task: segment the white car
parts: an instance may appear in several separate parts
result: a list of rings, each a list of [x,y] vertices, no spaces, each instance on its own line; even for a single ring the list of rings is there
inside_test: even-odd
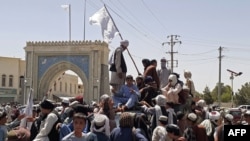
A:
[[[250,110],[250,105],[241,105],[236,108],[238,108],[246,110]]]

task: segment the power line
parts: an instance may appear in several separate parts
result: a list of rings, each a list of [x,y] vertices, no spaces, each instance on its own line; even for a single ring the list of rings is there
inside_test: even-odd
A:
[[[151,33],[146,36],[150,35],[154,35],[157,40],[163,37],[156,36],[159,34],[155,34],[152,30],[149,30],[152,28],[147,28],[145,24],[145,22],[141,22],[137,16],[136,18],[134,12],[130,12],[132,11],[130,9],[125,6],[127,5],[125,5],[121,2],[118,0],[118,3],[124,8],[121,8],[118,10],[120,11],[124,9],[125,9],[125,11],[129,13],[129,16],[126,17],[132,16],[131,20],[132,19],[136,19],[134,20],[136,24],[137,22],[140,24],[137,24],[137,27],[144,27],[143,31],[145,32],[146,30],[146,32],[148,31]]]
[[[151,14],[160,24],[164,29],[164,30],[168,30],[167,29],[163,23],[159,20],[149,7],[148,7],[144,1],[145,0],[142,0],[143,5],[144,5]]]
[[[210,60],[215,60],[217,58],[213,57],[211,58],[202,58],[196,59],[188,60],[186,59],[181,61],[200,61],[205,60],[203,61]]]
[[[170,40],[169,42],[163,42],[162,45],[163,45],[167,43],[169,46],[170,44],[171,50],[171,51],[167,53],[170,53],[171,57],[171,61],[170,59],[171,63],[171,72],[173,72],[173,70],[174,64],[173,66],[174,59],[174,55],[173,57],[174,53],[176,53],[178,52],[174,52],[173,49],[173,48],[176,43],[180,43],[181,45],[181,41],[178,41],[178,38],[181,36],[177,35],[170,35],[166,37],[171,39]],[[175,59],[176,63],[177,65],[178,63],[177,59],[176,61]]]
[[[109,9],[121,19],[130,26],[136,31],[138,31],[136,32],[142,35],[146,38],[148,39],[143,41],[150,43],[148,44],[151,44],[152,47],[156,45],[154,44],[153,44],[150,42],[149,41],[155,40],[156,43],[160,45],[161,44],[160,41],[156,41],[159,39],[157,38],[149,38],[149,36],[138,29],[137,27],[130,23],[126,20],[119,14],[107,5],[106,5]],[[160,50],[162,49],[158,48],[156,48]]]
[[[215,51],[217,50],[212,49],[214,50],[210,50],[205,52],[197,53],[190,54],[186,54],[178,53],[181,55],[193,55],[191,56],[196,55],[202,55],[210,53]]]

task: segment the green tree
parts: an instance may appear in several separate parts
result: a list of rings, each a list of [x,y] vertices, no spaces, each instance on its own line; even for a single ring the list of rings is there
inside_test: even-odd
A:
[[[230,86],[229,85],[225,85],[227,86],[223,87],[223,91],[221,92],[223,92],[221,97],[221,101],[224,102],[230,102],[232,97],[232,91]]]
[[[218,87],[217,84],[211,92],[211,95],[214,101],[218,101]],[[221,83],[222,86],[220,87],[223,87],[223,83]]]
[[[228,85],[224,86],[223,82],[222,84],[221,82],[221,102],[230,102],[231,98],[231,87]],[[213,90],[212,89],[211,95],[214,100],[214,101],[218,101],[218,86],[217,84]]]
[[[236,94],[235,93],[234,101],[236,105],[240,105],[249,104],[250,102],[250,82],[245,83],[243,86],[242,84],[241,90],[240,88]]]
[[[203,98],[203,94],[196,91],[195,93],[195,97],[200,98],[200,99]]]
[[[213,104],[214,100],[212,97],[211,92],[209,88],[209,87],[206,86],[203,92],[204,97],[204,101],[205,100],[207,105]]]

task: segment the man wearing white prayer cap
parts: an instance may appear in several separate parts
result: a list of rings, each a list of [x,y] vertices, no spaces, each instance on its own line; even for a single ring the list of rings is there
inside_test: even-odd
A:
[[[126,50],[129,44],[129,41],[127,40],[124,40],[120,41],[120,46],[117,48],[115,50],[110,59],[109,64],[110,62],[110,67],[111,75],[110,84],[112,87],[112,93],[115,93],[120,90],[120,88],[124,83],[125,85],[125,80],[127,69],[126,63],[124,58],[123,55],[123,51]]]

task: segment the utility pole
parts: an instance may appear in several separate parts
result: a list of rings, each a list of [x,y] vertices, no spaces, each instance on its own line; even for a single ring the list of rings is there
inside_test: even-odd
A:
[[[218,106],[221,106],[221,60],[223,56],[221,55],[222,49],[221,45],[219,48],[219,76],[218,89]]]
[[[183,42],[179,41],[178,42],[178,38],[181,36],[177,35],[170,35],[166,37],[171,39],[170,40],[169,42],[164,42],[161,44],[163,45],[167,43],[169,46],[170,44],[171,50],[172,51],[166,53],[170,53],[171,57],[171,72],[173,72],[173,70],[174,64],[173,66],[174,62],[175,61],[176,61],[176,65],[178,61],[176,60],[174,60],[174,53],[179,53],[178,52],[174,52],[173,49],[173,48],[176,43],[180,43],[180,44]]]
[[[234,105],[234,97],[233,84],[234,76],[239,76],[243,73],[241,72],[237,73],[231,70],[227,69],[227,71],[231,73],[230,79],[231,81],[231,106],[233,109]]]

